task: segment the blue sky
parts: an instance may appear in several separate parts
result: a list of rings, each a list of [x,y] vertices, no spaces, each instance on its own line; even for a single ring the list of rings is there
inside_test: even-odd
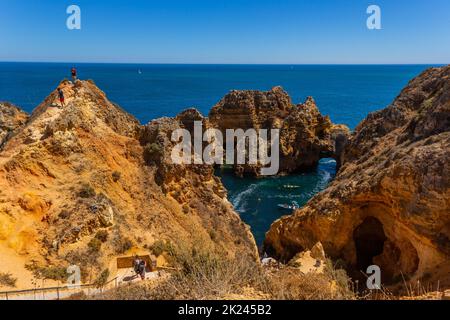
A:
[[[52,0],[0,0],[0,61],[100,62],[179,63],[227,63],[346,64],[384,63],[427,64],[450,63],[450,0],[319,0],[314,1],[292,0],[138,0],[121,1],[117,0]],[[72,4],[79,5],[82,11],[82,30],[71,31],[66,28],[66,8]],[[366,26],[366,8],[371,4],[380,5],[382,12],[382,30],[368,30]]]

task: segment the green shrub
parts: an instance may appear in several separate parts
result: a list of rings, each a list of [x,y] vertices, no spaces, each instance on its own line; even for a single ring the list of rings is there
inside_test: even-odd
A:
[[[209,235],[212,241],[215,241],[217,238],[217,232],[214,230],[210,230]]]
[[[159,144],[155,143],[149,143],[151,144],[147,144],[144,148],[144,160],[145,160],[147,164],[156,164],[160,162],[163,153],[163,149]]]
[[[132,240],[127,237],[123,238],[120,238],[116,239],[115,244],[115,249],[116,253],[121,254],[122,254],[129,250],[133,247],[133,243]]]
[[[34,274],[36,278],[47,280],[64,281],[66,281],[68,277],[67,271],[65,267],[55,266],[50,266],[46,267],[34,267],[33,274]]]
[[[112,174],[112,178],[114,182],[115,182],[119,181],[121,177],[121,173],[117,171],[114,171]]]
[[[89,184],[85,183],[81,185],[78,195],[82,198],[91,198],[95,196],[96,194],[94,189]]]
[[[92,239],[91,239],[89,243],[88,242],[88,246],[92,253],[93,252],[99,252],[101,248],[102,244],[102,242],[98,239],[96,237]]]
[[[100,288],[104,287],[106,284],[110,275],[110,273],[109,269],[104,269],[106,270],[103,270],[96,280],[95,279],[94,283],[93,283],[95,287]]]
[[[157,240],[150,246],[150,249],[154,255],[158,257],[159,256],[164,253],[164,252],[170,254],[168,255],[173,255],[175,251],[175,250],[173,246],[170,242],[171,241]]]
[[[108,231],[104,230],[101,230],[96,233],[95,238],[99,240],[104,243],[107,241],[108,237]]]
[[[12,288],[16,287],[17,278],[15,278],[9,273],[5,273],[1,272],[0,275],[0,285],[8,287],[12,287]]]
[[[58,217],[61,219],[66,219],[70,217],[71,213],[67,210],[63,210],[59,213]]]

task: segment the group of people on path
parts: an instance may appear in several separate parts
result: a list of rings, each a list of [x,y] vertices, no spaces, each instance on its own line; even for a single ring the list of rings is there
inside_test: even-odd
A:
[[[65,105],[65,99],[64,94],[61,88],[58,88],[58,92],[59,98],[61,105],[61,107],[64,107]],[[71,71],[71,75],[73,83],[75,83],[77,80],[77,71],[75,67],[72,67]]]

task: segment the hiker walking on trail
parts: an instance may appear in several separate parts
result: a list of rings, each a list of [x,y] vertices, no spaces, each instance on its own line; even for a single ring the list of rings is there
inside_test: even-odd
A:
[[[60,102],[62,107],[66,106],[65,105],[65,99],[64,94],[61,88],[58,88],[58,93]]]
[[[136,276],[140,276],[142,280],[145,280],[146,270],[147,264],[145,260],[138,258],[140,257],[136,255],[133,261],[133,269],[136,274]]]
[[[73,82],[76,82],[77,78],[77,71],[75,67],[72,67],[71,72],[71,74]]]
[[[139,275],[139,266],[141,261],[137,255],[134,257],[133,264],[133,270],[135,271],[136,275]]]
[[[146,274],[146,262],[145,260],[141,260],[139,264],[139,269],[138,267],[139,274],[142,280],[145,280]]]

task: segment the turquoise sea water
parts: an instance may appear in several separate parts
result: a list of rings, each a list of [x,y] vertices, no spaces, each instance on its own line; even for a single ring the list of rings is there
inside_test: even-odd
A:
[[[187,107],[196,107],[204,114],[230,90],[243,89],[268,90],[274,86],[281,85],[291,96],[294,103],[303,102],[307,96],[313,96],[323,114],[329,115],[333,122],[346,124],[353,129],[369,112],[386,107],[407,83],[411,79],[430,66],[420,65],[148,65],[126,64],[74,64],[78,69],[80,79],[92,79],[108,95],[109,99],[117,103],[144,123],[161,116],[174,116]],[[315,171],[303,174],[265,179],[239,179],[225,172],[220,173],[223,181],[229,192],[229,198],[244,220],[250,225],[258,243],[261,244],[265,233],[272,222],[280,216],[289,212],[279,210],[276,204],[296,201],[301,205],[326,186],[335,173],[335,162],[325,158]],[[57,85],[65,77],[69,78],[72,64],[64,63],[0,63],[0,101],[9,101],[29,111],[38,105]]]
[[[278,208],[278,204],[290,203],[295,200],[302,207],[312,197],[319,192],[324,189],[336,173],[336,162],[332,159],[322,159],[317,169],[307,173],[278,177],[271,177],[263,179],[249,178],[241,179],[237,178],[230,172],[220,172],[222,180],[228,191],[228,198],[236,210],[244,221],[251,226],[253,233],[258,244],[261,245],[264,239],[265,233],[269,228],[271,223],[283,215],[290,214],[290,211],[284,209]]]

